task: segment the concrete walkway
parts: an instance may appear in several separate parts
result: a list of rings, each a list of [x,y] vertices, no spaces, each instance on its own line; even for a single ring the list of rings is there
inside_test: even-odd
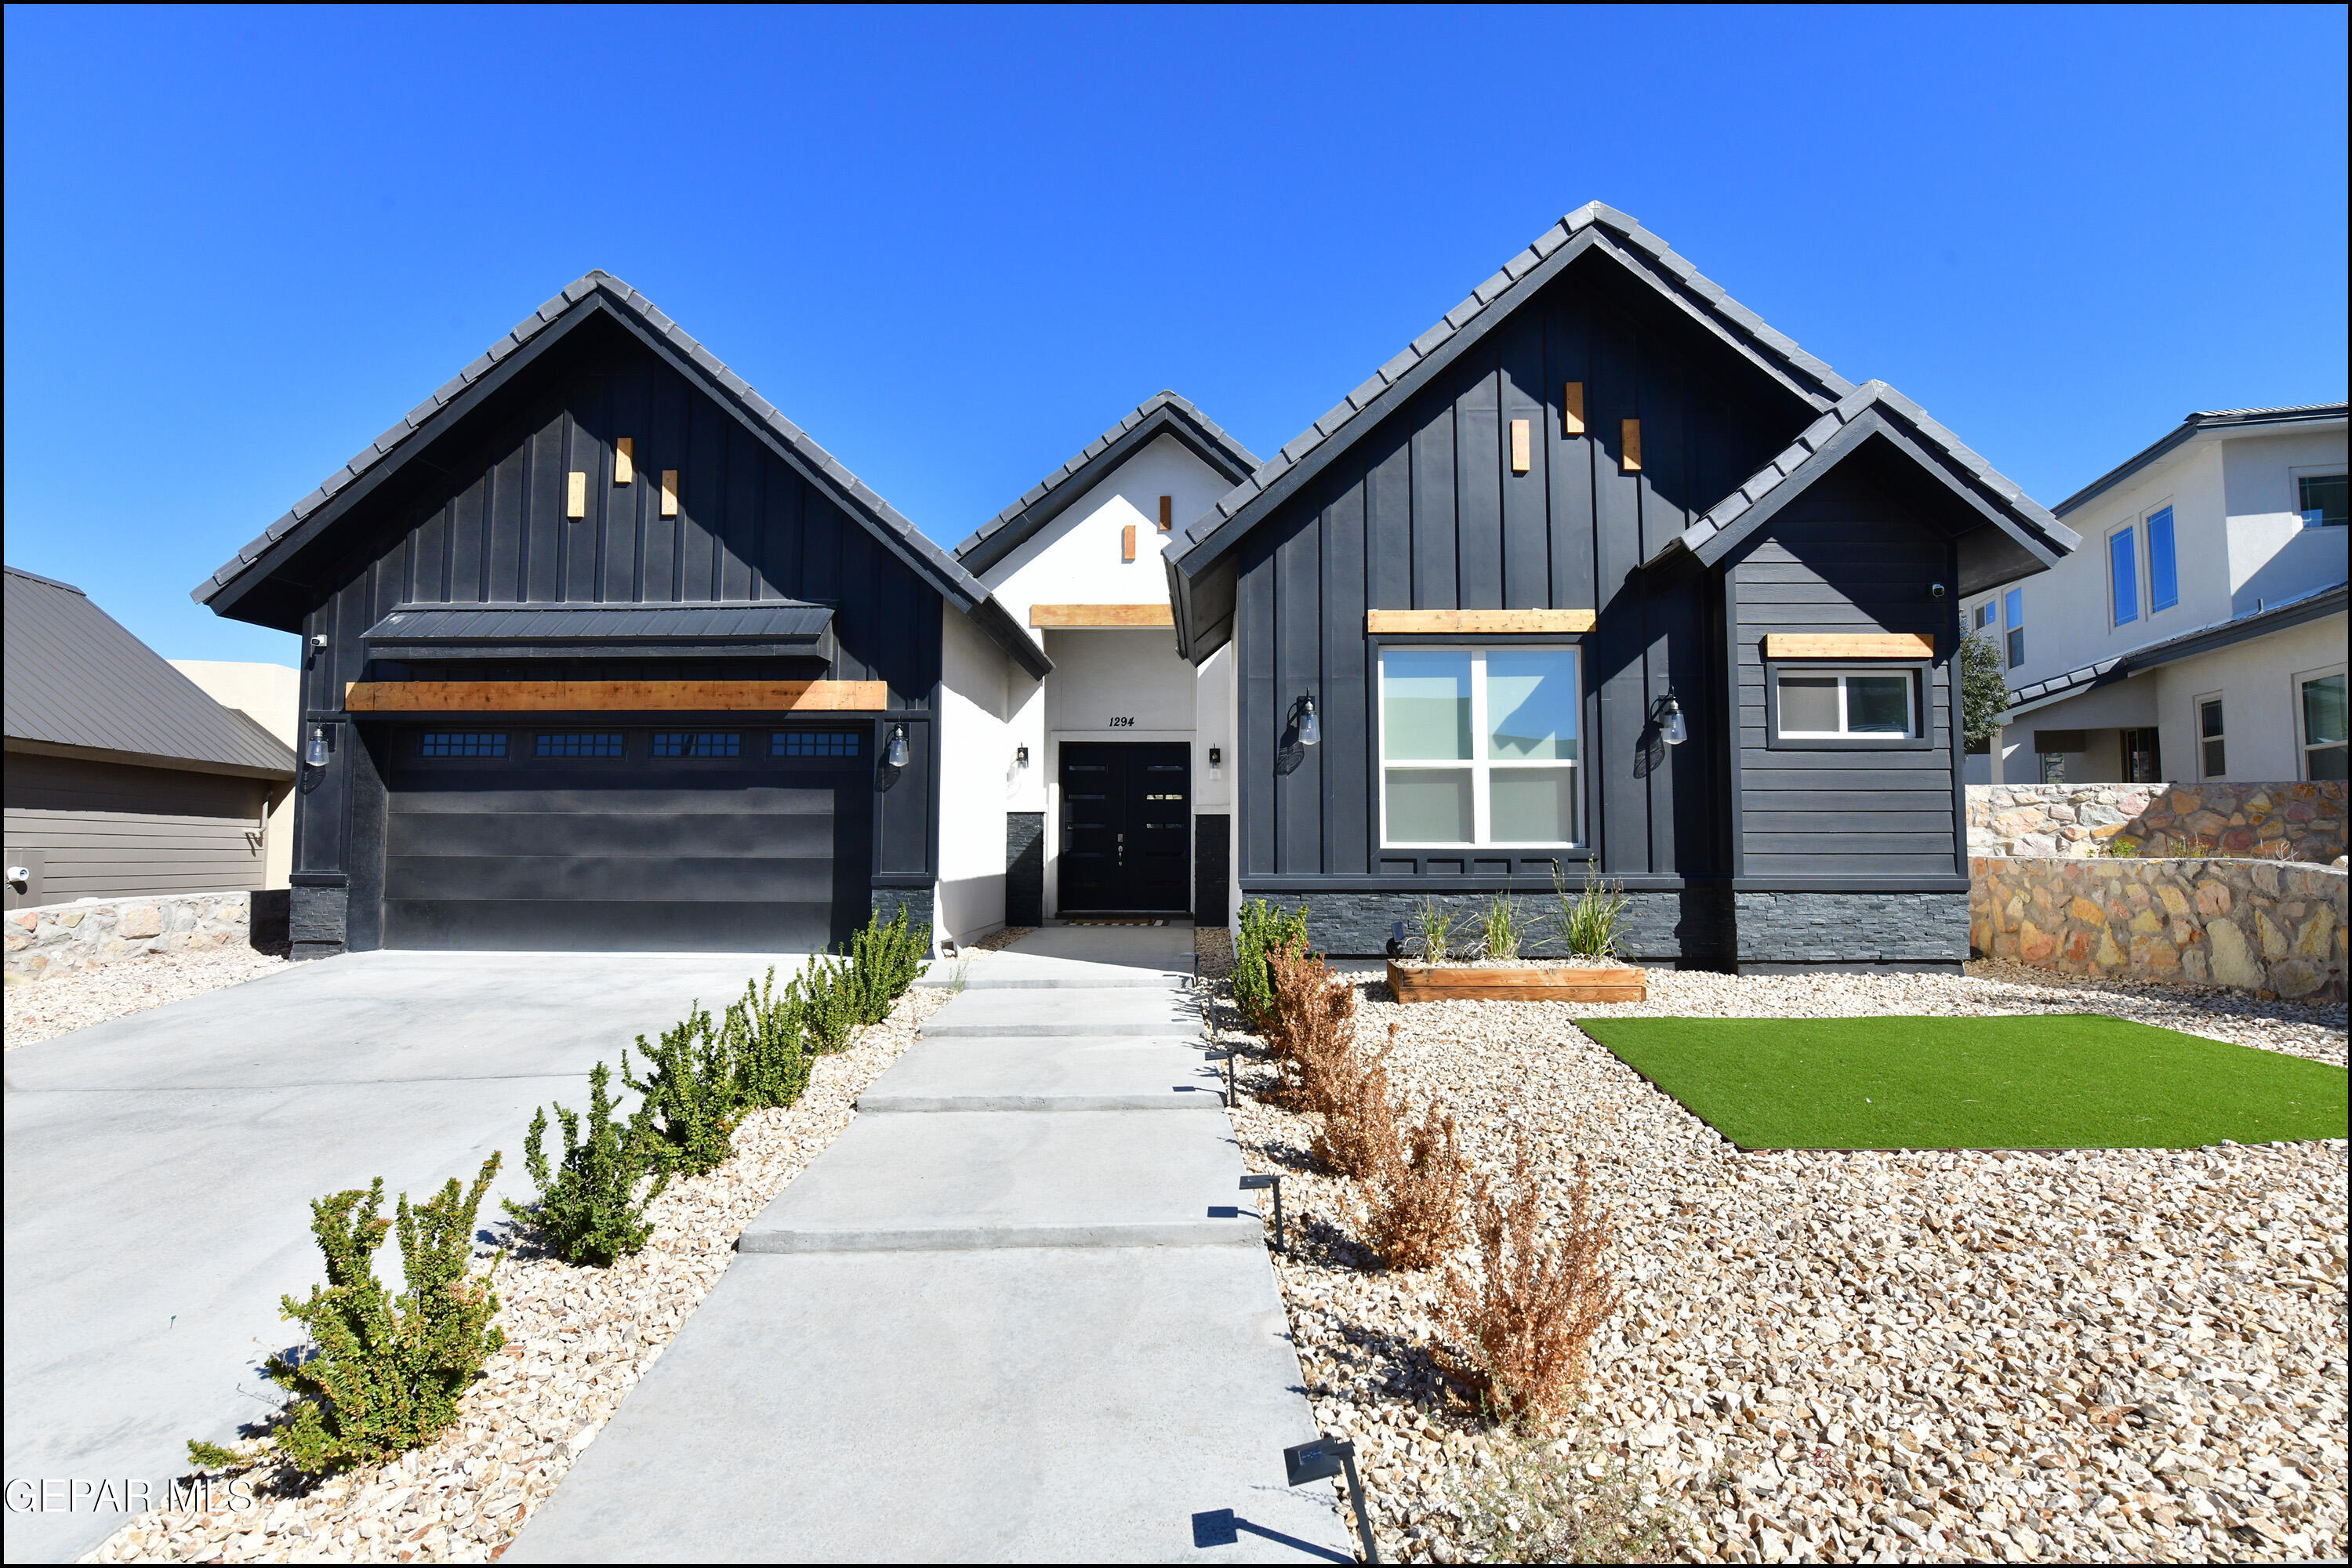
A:
[[[965,988],[859,1101],[859,1118],[745,1232],[733,1265],[506,1555],[506,1560],[1350,1561],[1351,1539],[1325,1484],[1288,1490],[1280,1450],[1315,1434],[1255,1211],[1236,1190],[1243,1170],[1188,994],[1192,933],[1178,928],[1049,928],[964,968]]]
[[[280,1400],[256,1363],[301,1337],[279,1314],[279,1298],[323,1280],[308,1205],[321,1194],[385,1178],[387,1212],[402,1190],[421,1199],[453,1174],[469,1180],[492,1149],[506,1152],[505,1168],[479,1214],[486,1231],[499,1223],[500,1196],[530,1196],[521,1142],[535,1107],[554,1099],[583,1104],[589,1068],[680,1019],[696,998],[717,1008],[772,962],[789,973],[794,956],[373,952],[331,958],[25,1047],[5,1055],[5,1474],[90,1481],[159,1483],[186,1472],[186,1439],[228,1440]],[[58,1491],[77,1507],[6,1512],[6,1561],[69,1561],[125,1521],[88,1493]],[[398,1279],[397,1246],[387,1240],[377,1265],[388,1283]]]

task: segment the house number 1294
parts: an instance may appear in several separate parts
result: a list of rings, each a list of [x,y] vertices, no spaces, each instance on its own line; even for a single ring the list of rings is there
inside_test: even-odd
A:
[[[1135,719],[1131,716],[1113,716],[1108,721],[1108,728],[1132,728],[1135,724]]]

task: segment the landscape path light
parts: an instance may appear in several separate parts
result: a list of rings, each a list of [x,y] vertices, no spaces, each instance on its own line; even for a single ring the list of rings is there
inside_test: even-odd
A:
[[[1351,1440],[1324,1435],[1311,1442],[1284,1449],[1288,1483],[1293,1488],[1315,1480],[1329,1479],[1345,1473],[1365,1562],[1377,1564],[1381,1563],[1354,1458],[1355,1449]]]
[[[1239,1189],[1243,1191],[1272,1190],[1273,1197],[1276,1251],[1286,1251],[1280,1179],[1279,1173],[1248,1173],[1240,1178]]]

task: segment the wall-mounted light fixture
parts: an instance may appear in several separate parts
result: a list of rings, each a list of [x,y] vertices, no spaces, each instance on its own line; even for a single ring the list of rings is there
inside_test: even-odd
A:
[[[1025,768],[1029,765],[1030,758],[1029,750],[1025,743],[1016,746],[1015,762],[1017,766]]]
[[[323,726],[314,726],[304,753],[304,763],[311,768],[322,768],[329,764],[330,751]]]
[[[1687,723],[1675,698],[1670,691],[1663,700],[1658,717],[1661,737],[1668,746],[1678,746],[1688,739]]]
[[[1309,747],[1318,744],[1320,740],[1319,724],[1314,700],[1310,694],[1303,698],[1303,708],[1298,728],[1298,741],[1301,745]]]
[[[1220,746],[1213,745],[1208,750],[1208,762],[1210,766],[1216,767],[1222,765],[1222,751]]]
[[[898,723],[894,728],[886,748],[885,760],[887,765],[893,768],[902,769],[908,765],[910,755],[905,726]]]

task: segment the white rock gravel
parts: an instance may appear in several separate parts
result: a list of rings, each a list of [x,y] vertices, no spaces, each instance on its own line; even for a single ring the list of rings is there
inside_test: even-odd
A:
[[[14,1048],[278,972],[289,962],[283,956],[259,952],[246,945],[212,950],[155,952],[83,970],[60,971],[22,984],[14,974],[5,992],[5,1047]]]
[[[222,1488],[218,1512],[154,1510],[139,1516],[79,1561],[309,1561],[487,1562],[514,1537],[658,1356],[725,1268],[740,1229],[852,1121],[854,1099],[908,1047],[921,1022],[948,1000],[942,990],[918,988],[902,998],[886,1023],[860,1031],[847,1050],[817,1062],[803,1098],[790,1110],[756,1112],[734,1133],[732,1157],[709,1175],[673,1183],[650,1209],[657,1228],[645,1249],[607,1269],[572,1267],[551,1257],[510,1257],[497,1270],[498,1323],[509,1340],[464,1401],[460,1420],[435,1444],[392,1463],[352,1471],[301,1495],[285,1488],[283,1474],[268,1468],[252,1472],[260,1506],[231,1512]]]
[[[1396,1004],[1368,976],[1360,1027],[1374,1041],[1400,1024],[1391,1079],[1415,1102],[1435,1099],[1458,1116],[1469,1156],[1502,1177],[1516,1129],[1531,1133],[1558,1177],[1580,1148],[1618,1220],[1625,1307],[1598,1346],[1582,1428],[1624,1462],[1667,1522],[1663,1554],[1695,1561],[1887,1558],[2015,1561],[2344,1558],[2346,1548],[2346,1142],[2168,1152],[1743,1154],[1576,1029],[1563,1006],[1517,1003]],[[1322,1428],[1358,1439],[1384,1555],[1450,1562],[1462,1554],[1444,1477],[1517,1438],[1486,1432],[1444,1405],[1428,1355],[1438,1275],[1385,1273],[1359,1244],[1360,1208],[1352,1184],[1315,1173],[1306,1154],[1312,1123],[1245,1096],[1233,1117],[1252,1168],[1282,1171],[1293,1250],[1276,1263]],[[2341,1064],[2344,1012],[2177,989],[2068,982],[1980,963],[1958,976],[1736,977],[1651,971],[1649,1001],[1578,1009],[1599,1015],[1802,1016],[2098,1011]],[[1231,961],[1204,932],[1204,975]]]

